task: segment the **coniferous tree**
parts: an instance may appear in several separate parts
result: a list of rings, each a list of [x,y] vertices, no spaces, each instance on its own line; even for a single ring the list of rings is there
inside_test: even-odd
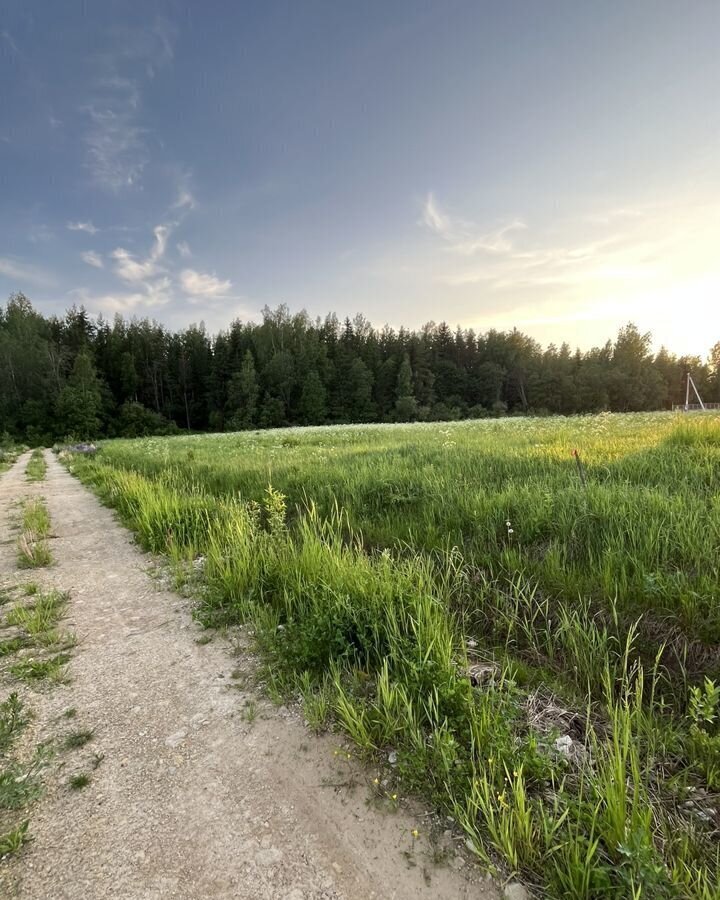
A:
[[[407,353],[405,353],[399,368],[397,380],[395,411],[395,416],[398,421],[409,421],[415,418],[417,414],[417,401],[413,392],[413,375],[409,357]]]
[[[326,391],[318,372],[313,369],[305,378],[299,402],[299,410],[302,424],[309,425],[318,425],[323,423],[327,417]]]
[[[246,350],[241,369],[232,376],[228,388],[227,412],[229,416],[228,423],[229,430],[240,430],[252,428],[256,422],[257,410],[257,402],[259,391],[254,359],[251,350]]]
[[[102,394],[101,383],[97,376],[89,350],[83,349],[77,355],[69,378],[58,399],[57,410],[58,421],[61,431],[78,439],[88,440],[97,436],[100,430],[100,413],[102,406]]]

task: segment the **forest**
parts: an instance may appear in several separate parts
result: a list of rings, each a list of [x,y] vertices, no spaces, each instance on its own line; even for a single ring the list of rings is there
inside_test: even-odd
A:
[[[187,431],[226,431],[314,424],[431,421],[527,414],[537,415],[659,410],[684,401],[686,372],[690,371],[705,402],[720,401],[720,341],[714,344],[705,361],[698,357],[678,357],[664,348],[653,354],[652,337],[629,322],[614,338],[588,351],[572,350],[568,344],[543,346],[518,330],[481,332],[430,322],[418,331],[373,327],[362,314],[341,322],[334,313],[313,321],[305,311],[293,315],[285,305],[263,310],[261,323],[236,321],[213,337],[201,323],[176,332],[151,319],[93,318],[82,308],[73,307],[62,317],[41,315],[23,293],[15,293],[0,310],[0,434],[35,445],[68,438],[131,437]]]

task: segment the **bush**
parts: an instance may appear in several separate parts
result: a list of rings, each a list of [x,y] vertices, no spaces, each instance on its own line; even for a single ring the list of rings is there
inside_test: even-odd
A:
[[[175,423],[170,421],[160,414],[137,402],[127,401],[121,406],[117,426],[117,432],[118,436],[133,438],[154,435],[168,435],[177,433],[179,429]]]

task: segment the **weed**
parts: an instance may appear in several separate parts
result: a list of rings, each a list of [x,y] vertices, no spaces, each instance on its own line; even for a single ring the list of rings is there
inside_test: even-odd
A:
[[[1,859],[20,850],[24,844],[31,840],[28,832],[29,824],[29,820],[25,820],[5,834],[0,835],[0,859]]]
[[[67,674],[66,667],[70,660],[69,653],[60,653],[48,659],[26,659],[10,667],[11,673],[21,680],[33,683],[45,679],[55,682],[63,682],[67,680]]]
[[[198,645],[206,645],[212,641],[212,634],[206,633],[195,639],[195,643]]]
[[[64,718],[68,719],[72,719],[76,717],[77,711],[75,707],[70,707],[65,710],[62,714]]]
[[[12,762],[0,771],[0,809],[13,810],[23,808],[40,795],[41,787],[37,774],[37,766],[26,769],[16,762]]]
[[[258,707],[256,701],[252,700],[248,700],[243,708],[242,715],[243,720],[250,724],[252,724],[256,719],[258,715]]]
[[[33,452],[25,470],[25,474],[28,481],[35,482],[44,480],[46,473],[47,467],[42,450],[36,448]]]
[[[28,723],[29,719],[22,701],[14,691],[7,699],[0,704],[0,754],[7,752],[15,739]]]
[[[50,531],[50,520],[47,507],[41,498],[25,502],[23,507],[22,528],[17,542],[18,556],[18,565],[22,568],[36,568],[50,565],[53,561],[47,541]]]
[[[82,729],[71,732],[65,737],[62,744],[63,748],[68,750],[81,748],[94,738],[94,730]]]
[[[74,790],[80,790],[89,785],[91,778],[89,774],[81,773],[80,774],[76,774],[70,777],[69,782],[70,788]]]

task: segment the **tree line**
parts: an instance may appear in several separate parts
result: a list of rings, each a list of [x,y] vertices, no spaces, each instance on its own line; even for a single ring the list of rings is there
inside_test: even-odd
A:
[[[313,321],[305,311],[292,315],[286,306],[263,310],[261,323],[233,321],[228,329],[211,337],[201,323],[176,332],[148,319],[92,319],[83,308],[70,308],[63,317],[43,317],[23,294],[13,294],[0,312],[0,433],[37,445],[68,437],[133,436],[188,430],[236,430],[299,425],[457,419],[512,414],[571,414],[603,411],[638,411],[662,409],[685,400],[685,375],[690,370],[704,400],[720,402],[720,342],[716,343],[705,362],[699,357],[678,357],[663,348],[653,355],[650,334],[642,334],[633,323],[622,328],[615,339],[586,352],[552,344],[545,348],[517,329],[482,333],[430,322],[418,331],[373,327],[361,314],[341,322],[334,314]]]

